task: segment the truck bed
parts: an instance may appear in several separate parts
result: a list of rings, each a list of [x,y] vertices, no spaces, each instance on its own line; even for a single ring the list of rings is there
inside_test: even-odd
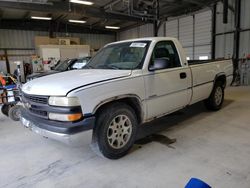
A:
[[[219,61],[227,60],[229,59],[219,58],[218,59],[214,59],[204,60],[188,60],[188,64],[191,65],[203,64],[208,63]]]

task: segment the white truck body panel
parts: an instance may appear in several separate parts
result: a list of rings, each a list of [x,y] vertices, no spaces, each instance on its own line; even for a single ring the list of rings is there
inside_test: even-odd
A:
[[[90,69],[85,69],[83,70],[76,70],[59,73],[42,77],[31,81],[25,84],[22,89],[26,94],[40,95],[51,96],[66,96],[69,91],[70,93],[70,90],[74,89],[80,86],[86,85],[106,80],[117,78],[126,77],[131,75],[131,71],[129,70],[115,70],[117,71],[112,70]]]
[[[101,104],[114,100],[118,98],[122,98],[128,96],[132,96],[137,97],[137,98],[141,103],[142,108],[146,111],[145,104],[145,94],[143,77],[139,76],[138,72],[141,72],[141,70],[136,70],[138,71],[133,71],[131,76],[123,78],[113,80],[105,82],[99,83],[78,89],[73,92],[69,93],[68,97],[69,96],[76,96],[80,99],[81,107],[82,105],[82,110],[84,114],[90,114],[88,113],[94,114],[97,107]],[[87,99],[92,99],[90,100]]]
[[[192,98],[190,104],[192,104],[205,99],[208,98],[212,90],[214,81],[216,76],[218,73],[223,74],[227,76],[226,80],[227,86],[231,84],[233,77],[233,65],[231,60],[221,60],[223,61],[219,61],[208,63],[195,65],[191,65],[190,67],[192,72],[193,92]]]
[[[189,95],[188,87],[190,87],[191,79],[191,75],[188,67],[185,68],[182,67],[178,68],[161,70],[156,73],[149,73],[146,75],[144,75],[146,94],[146,99],[148,112],[147,117],[149,119],[159,116],[186,106],[189,102],[190,98],[190,93]],[[182,72],[187,72],[187,79],[180,79],[178,75]]]

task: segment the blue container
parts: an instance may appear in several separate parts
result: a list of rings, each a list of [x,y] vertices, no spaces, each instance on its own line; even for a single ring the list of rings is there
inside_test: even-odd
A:
[[[196,178],[191,178],[190,180],[185,187],[186,188],[213,188],[207,184],[201,180],[200,180]]]

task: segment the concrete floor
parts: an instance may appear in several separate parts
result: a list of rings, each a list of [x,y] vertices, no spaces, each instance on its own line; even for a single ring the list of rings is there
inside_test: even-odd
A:
[[[114,161],[99,157],[94,154],[88,146],[77,148],[70,147],[54,141],[42,138],[0,114],[0,187],[40,187],[44,188],[57,187],[79,187],[96,188],[101,187],[105,188],[136,187],[151,188],[155,187],[174,188],[183,188],[191,177],[201,178],[214,188],[250,188],[250,182],[250,87],[236,87],[227,89],[226,98],[223,109],[217,112],[209,112],[204,109],[202,102],[179,112],[140,128],[138,137],[141,138],[149,134],[154,133],[177,139],[175,143],[168,145],[153,141],[142,145],[135,145],[131,152],[122,159]]]

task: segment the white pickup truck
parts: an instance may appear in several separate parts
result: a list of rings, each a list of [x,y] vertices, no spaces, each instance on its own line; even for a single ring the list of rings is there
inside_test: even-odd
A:
[[[148,122],[165,115],[181,109],[187,106],[204,100],[206,107],[211,110],[217,110],[221,108],[224,98],[224,91],[225,87],[231,84],[233,77],[233,65],[231,60],[205,61],[187,61],[184,51],[177,39],[164,37],[155,37],[151,38],[144,38],[122,41],[109,44],[103,48],[94,56],[83,70],[75,70],[39,78],[23,85],[22,90],[23,100],[25,108],[22,110],[21,117],[22,124],[42,136],[70,143],[84,136],[84,131],[91,131],[92,135],[92,144],[98,148],[99,153],[110,159],[116,159],[125,155],[132,146],[135,140],[138,125]]]

